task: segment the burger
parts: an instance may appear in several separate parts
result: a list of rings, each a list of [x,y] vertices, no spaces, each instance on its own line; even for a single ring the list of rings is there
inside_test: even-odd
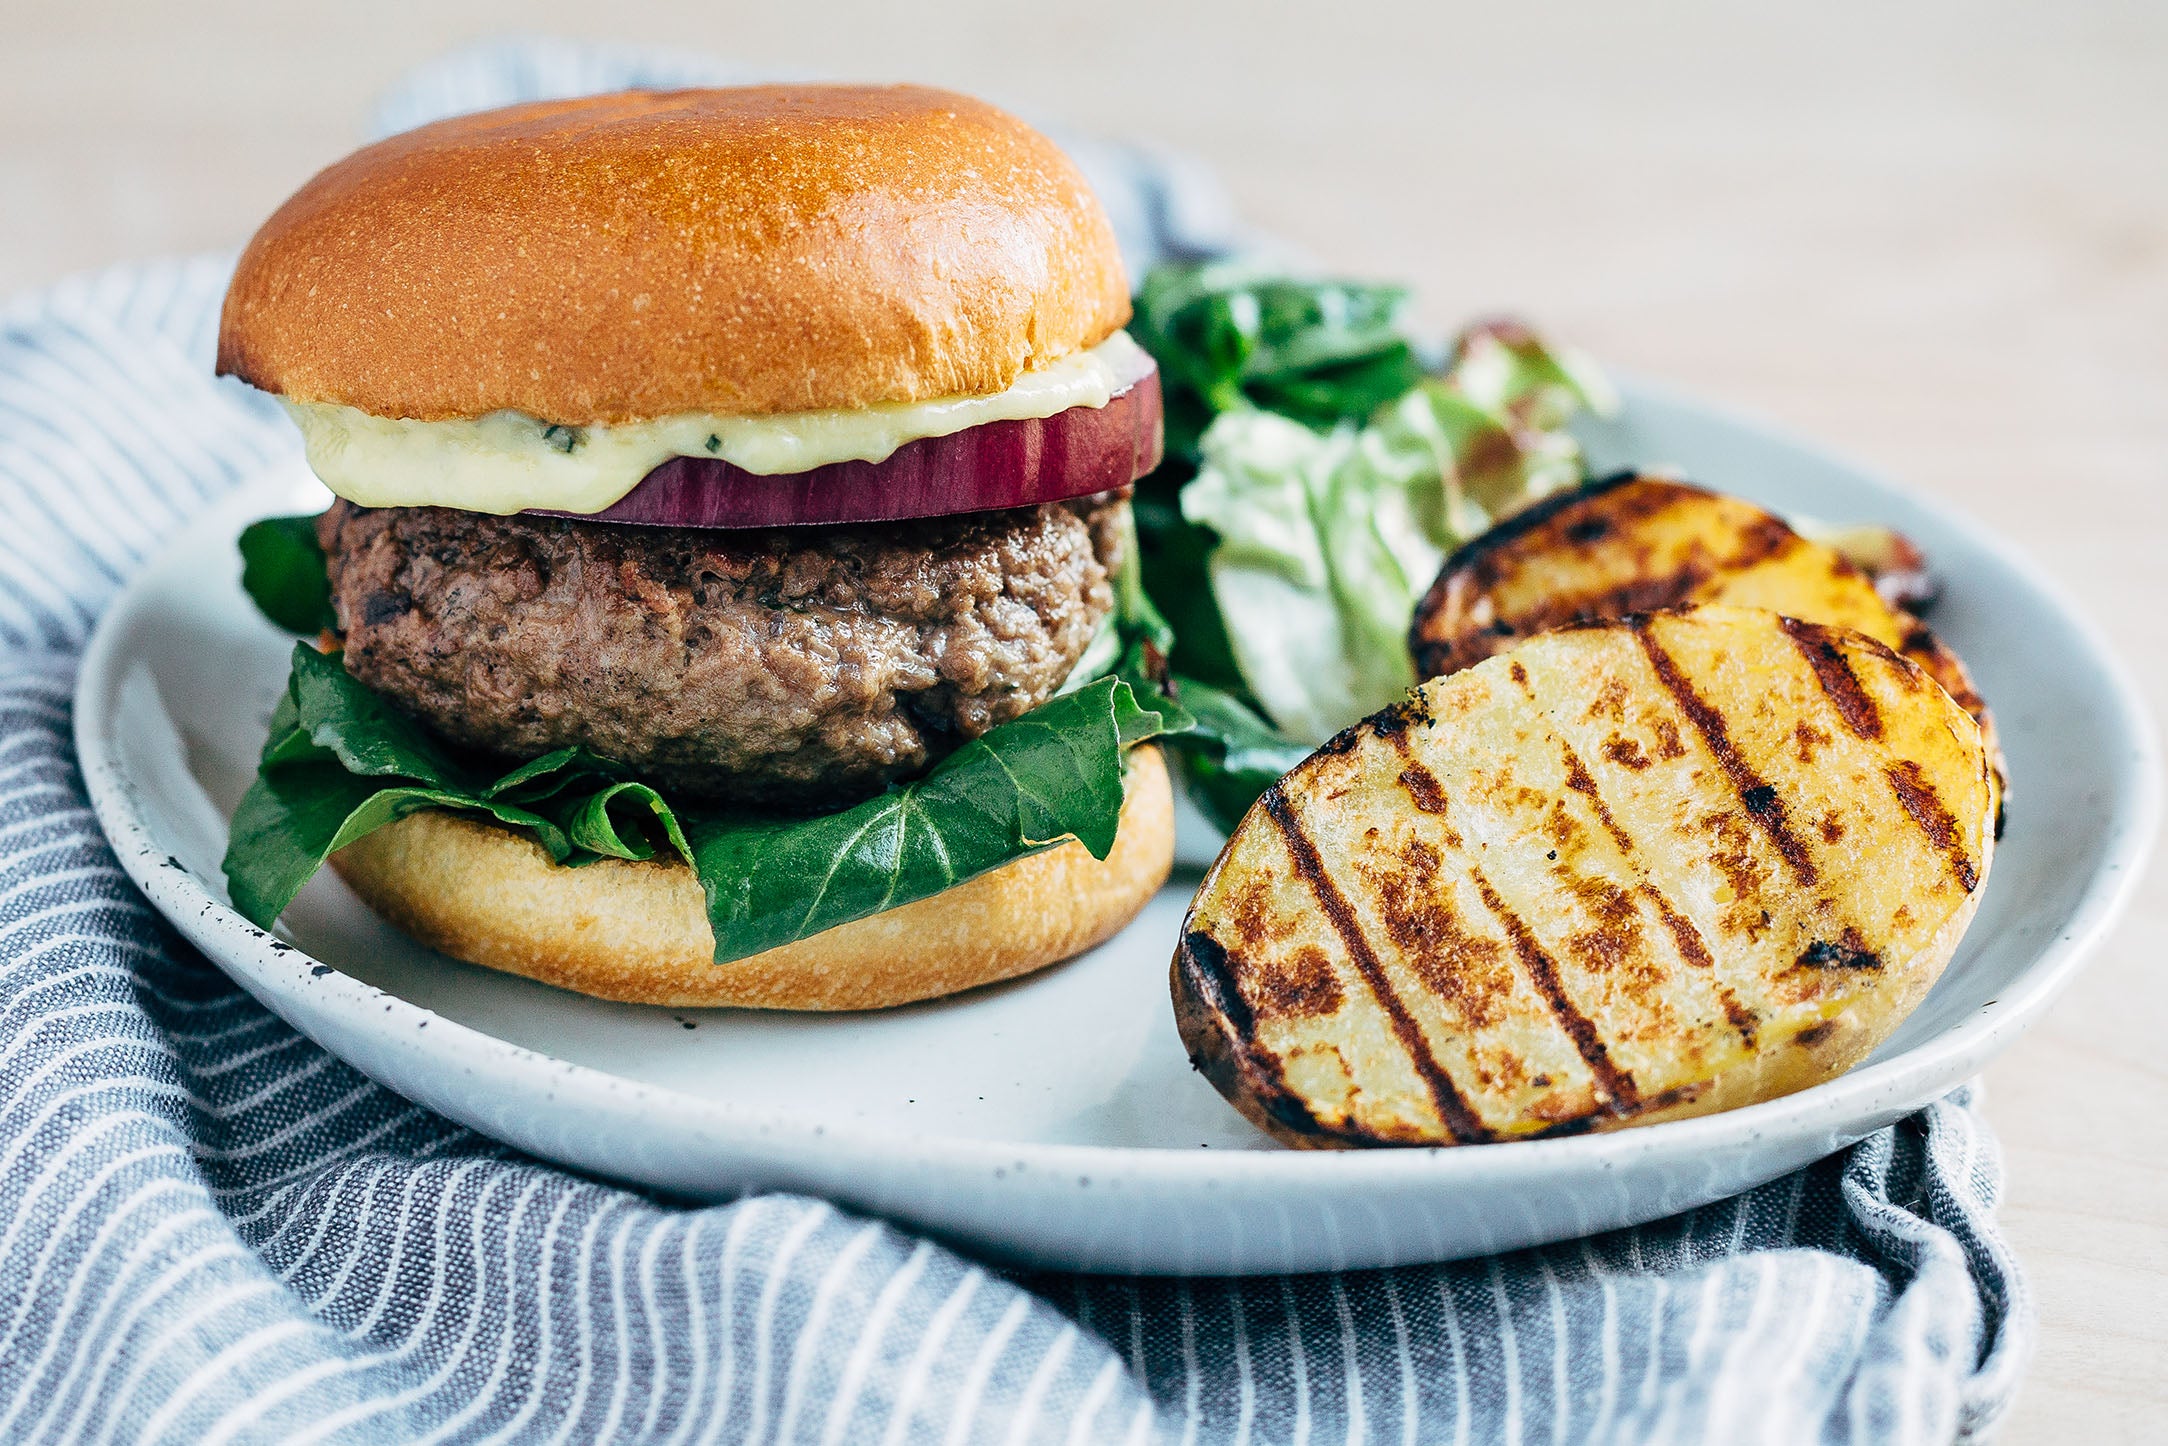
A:
[[[1138,586],[1129,486],[1159,461],[1161,406],[1153,363],[1128,336],[1129,291],[1110,224],[1074,166],[1045,137],[982,102],[919,87],[771,86],[603,96],[532,104],[444,121],[370,146],[318,175],[273,215],[243,252],[222,309],[218,369],[280,400],[335,501],[321,515],[259,522],[243,536],[244,582],[266,612],[301,635],[255,782],[237,810],[225,872],[236,908],[266,928],[325,861],[381,916],[445,954],[605,998],[662,1004],[834,1009],[891,1006],[1013,977],[1085,950],[1123,926],[1166,879],[1172,854],[1171,792],[1154,738],[1183,725],[1162,684],[1165,630]]]

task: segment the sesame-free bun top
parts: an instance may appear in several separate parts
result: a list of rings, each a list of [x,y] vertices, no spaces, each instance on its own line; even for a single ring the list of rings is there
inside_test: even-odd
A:
[[[223,306],[218,369],[294,401],[339,403],[382,416],[437,421],[509,409],[563,424],[609,424],[693,411],[756,415],[998,393],[1027,372],[1102,341],[1129,318],[1128,288],[1110,224],[1076,168],[1049,140],[1003,112],[958,94],[919,87],[778,85],[609,95],[535,103],[438,122],[369,146],[317,175],[267,221],[244,251]]]

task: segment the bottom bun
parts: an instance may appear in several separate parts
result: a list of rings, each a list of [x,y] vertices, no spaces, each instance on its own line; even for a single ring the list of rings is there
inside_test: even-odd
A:
[[[1091,948],[1123,927],[1168,878],[1173,850],[1172,797],[1165,763],[1156,747],[1132,749],[1117,837],[1107,860],[1097,860],[1077,841],[1020,859],[932,896],[745,958],[717,964],[701,886],[683,861],[601,861],[578,868],[559,867],[525,835],[459,814],[424,810],[369,834],[332,857],[333,867],[366,903],[409,935],[453,957],[605,999],[667,1006],[829,1010],[881,1008],[932,998],[1028,973]]]

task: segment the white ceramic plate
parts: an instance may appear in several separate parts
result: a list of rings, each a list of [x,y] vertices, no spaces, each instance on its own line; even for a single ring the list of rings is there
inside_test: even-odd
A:
[[[2140,705],[2094,634],[2028,563],[1978,529],[1822,453],[1660,392],[1634,388],[1623,420],[1587,435],[1599,465],[1672,463],[1703,484],[1827,519],[1887,521],[1922,543],[1948,584],[1934,624],[1973,666],[2001,721],[2013,779],[2008,828],[1972,931],[1931,997],[1871,1060],[1837,1082],[1721,1116],[1598,1135],[1452,1150],[1285,1152],[1251,1129],[1188,1066],[1171,1018],[1165,975],[1187,896],[1218,841],[1191,816],[1175,881],[1122,935],[1088,956],[1021,982],[930,1005],[865,1016],[787,1016],[610,1005],[441,958],[378,922],[328,871],[304,890],[273,936],[230,911],[219,869],[230,812],[251,774],[292,643],[256,615],[239,589],[233,538],[248,519],[320,505],[322,493],[297,463],[238,492],[193,526],[131,586],[99,626],[80,676],[75,727],[90,795],[126,869],[175,926],[263,1002],[334,1053],[400,1093],[538,1156],[686,1196],[712,1199],[759,1188],[806,1191],[894,1219],[1004,1261],[1096,1271],[1223,1274],[1385,1265],[1493,1252],[1652,1219],[1743,1190],[1846,1145],[1972,1074],[2046,1006],[2111,921],[2157,828],[2160,772]]]

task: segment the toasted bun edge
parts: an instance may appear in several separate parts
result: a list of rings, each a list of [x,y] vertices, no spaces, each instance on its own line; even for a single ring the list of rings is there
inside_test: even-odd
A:
[[[538,844],[508,829],[445,811],[421,811],[371,833],[332,857],[332,866],[363,901],[409,936],[455,958],[600,998],[651,1005],[821,1011],[883,1008],[933,998],[1026,974],[1091,948],[1121,929],[1167,880],[1173,856],[1173,803],[1167,768],[1159,749],[1146,745],[1130,751],[1126,794],[1114,847],[1103,862],[1074,840],[1013,862],[935,895],[745,958],[717,964],[701,886],[683,862],[600,861],[575,869],[556,866]]]

